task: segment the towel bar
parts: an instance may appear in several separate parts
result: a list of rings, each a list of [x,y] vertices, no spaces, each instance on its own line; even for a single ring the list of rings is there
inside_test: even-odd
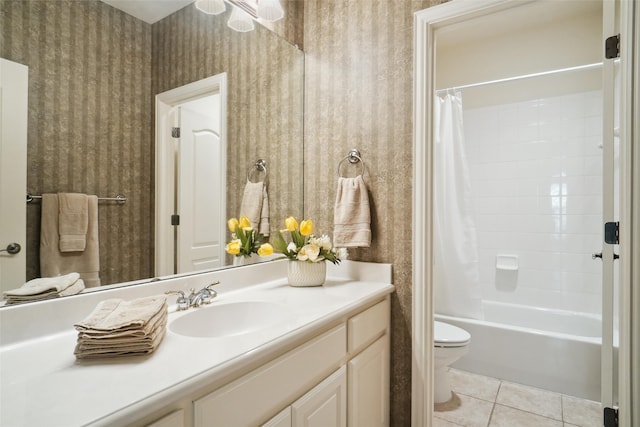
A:
[[[100,201],[115,201],[121,203],[123,203],[127,201],[127,197],[119,194],[114,197],[98,197],[99,202]],[[31,203],[32,201],[42,199],[42,196],[34,196],[29,193],[27,193],[26,198],[26,203]]]

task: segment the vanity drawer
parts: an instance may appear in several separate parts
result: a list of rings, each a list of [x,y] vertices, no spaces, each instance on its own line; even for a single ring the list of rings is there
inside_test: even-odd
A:
[[[348,353],[354,354],[362,350],[367,345],[372,342],[385,332],[389,324],[389,319],[390,305],[388,296],[385,300],[352,317],[348,321]]]
[[[276,412],[282,409],[315,385],[338,366],[346,355],[346,327],[344,323],[287,353],[264,366],[193,402],[195,427],[211,426],[215,420],[215,425],[228,426],[256,425],[266,420]]]

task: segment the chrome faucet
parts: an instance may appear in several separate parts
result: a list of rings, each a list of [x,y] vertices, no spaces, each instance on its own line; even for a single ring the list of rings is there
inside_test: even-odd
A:
[[[185,310],[191,307],[199,307],[203,304],[210,304],[215,297],[217,297],[217,292],[211,288],[221,282],[217,281],[206,286],[196,293],[194,289],[190,289],[190,293],[187,297],[183,291],[168,291],[164,294],[171,295],[178,295],[176,302],[178,306],[178,310]]]
[[[190,305],[189,299],[186,297],[184,292],[182,291],[166,291],[165,294],[168,295],[178,295],[178,297],[176,301],[177,306],[177,310],[180,311],[188,309]]]

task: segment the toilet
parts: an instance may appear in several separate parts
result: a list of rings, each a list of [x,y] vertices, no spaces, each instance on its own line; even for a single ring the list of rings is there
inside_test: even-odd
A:
[[[470,340],[470,334],[465,330],[456,326],[438,321],[434,321],[434,353],[435,357],[434,364],[434,403],[443,403],[451,400],[451,389],[449,377],[448,368],[451,364],[467,353]]]

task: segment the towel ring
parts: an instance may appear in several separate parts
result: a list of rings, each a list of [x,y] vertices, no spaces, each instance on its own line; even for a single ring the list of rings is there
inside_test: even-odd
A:
[[[349,151],[348,155],[339,162],[337,169],[338,177],[343,177],[340,173],[340,169],[343,163],[348,160],[352,164],[361,163],[362,168],[359,175],[363,175],[365,171],[365,163],[361,156],[360,152],[356,148]]]
[[[250,166],[247,172],[247,181],[254,183],[261,182],[259,181],[251,181],[250,177],[252,171],[264,172],[264,178],[262,182],[266,182],[267,180],[268,175],[266,161],[263,159],[258,159],[255,163]]]

